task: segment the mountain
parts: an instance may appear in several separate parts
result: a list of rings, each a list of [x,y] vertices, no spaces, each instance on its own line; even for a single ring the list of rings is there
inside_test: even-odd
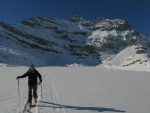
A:
[[[127,67],[134,66],[135,64],[139,64],[143,66],[148,66],[149,62],[150,41],[150,37],[142,33],[135,31],[129,23],[128,21],[119,19],[112,20],[106,19],[98,19],[91,21],[86,20],[81,17],[77,16],[73,16],[65,20],[62,20],[54,18],[32,17],[25,20],[18,24],[11,24],[4,22],[0,22],[0,63],[4,63],[10,65],[28,65],[32,63],[38,66],[64,66],[76,64],[80,65],[89,66],[96,66],[103,63],[106,67],[122,67],[126,68]]]

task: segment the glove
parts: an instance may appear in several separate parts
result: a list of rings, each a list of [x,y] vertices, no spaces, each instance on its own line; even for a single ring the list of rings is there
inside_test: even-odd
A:
[[[16,79],[19,79],[20,77],[18,75]]]

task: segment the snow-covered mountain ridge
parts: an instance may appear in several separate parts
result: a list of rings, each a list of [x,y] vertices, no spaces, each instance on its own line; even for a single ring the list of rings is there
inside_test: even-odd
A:
[[[104,64],[108,67],[117,66],[121,67],[125,67],[134,66],[136,64],[144,66],[148,66],[149,62],[150,38],[146,35],[139,32],[134,31],[131,25],[127,21],[119,19],[112,20],[106,19],[99,19],[92,21],[88,21],[78,16],[74,16],[70,18],[65,20],[39,17],[34,17],[27,19],[23,21],[19,24],[9,24],[5,22],[0,22],[0,62],[12,65],[28,65],[32,62],[38,66],[44,66],[48,65],[63,66],[77,64],[88,66],[96,66],[100,64]],[[123,59],[119,63],[115,60]],[[124,51],[129,54],[120,54]]]

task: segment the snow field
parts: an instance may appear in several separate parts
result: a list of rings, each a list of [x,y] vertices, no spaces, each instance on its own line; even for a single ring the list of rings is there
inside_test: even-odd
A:
[[[148,113],[150,110],[149,106],[150,104],[150,97],[149,99],[150,92],[149,88],[150,82],[150,77],[148,72],[135,72],[131,71],[111,70],[106,69],[102,67],[44,67],[36,69],[42,74],[44,79],[42,86],[42,96],[41,93],[41,86],[38,92],[40,98],[39,103],[37,108],[32,108],[32,113],[96,113],[100,112],[107,113],[119,113],[117,112],[124,113],[122,112],[131,113]],[[1,66],[0,69],[1,73],[0,86],[0,113],[19,113],[19,105],[17,91],[17,81],[14,79],[19,75],[21,75],[27,71],[28,67],[11,67]],[[21,107],[22,111],[27,99],[27,79],[20,80]]]

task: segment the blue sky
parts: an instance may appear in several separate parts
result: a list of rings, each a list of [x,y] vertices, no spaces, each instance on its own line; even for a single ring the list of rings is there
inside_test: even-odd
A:
[[[138,31],[144,32],[145,33],[150,34],[150,0],[1,0],[0,3],[0,19],[1,21],[5,21],[11,23],[16,23],[20,22],[20,21],[30,17],[37,16],[50,17],[64,19],[74,15],[78,15],[84,17],[85,19],[92,20],[98,18],[105,18],[112,19],[119,18],[128,20],[134,28]]]

